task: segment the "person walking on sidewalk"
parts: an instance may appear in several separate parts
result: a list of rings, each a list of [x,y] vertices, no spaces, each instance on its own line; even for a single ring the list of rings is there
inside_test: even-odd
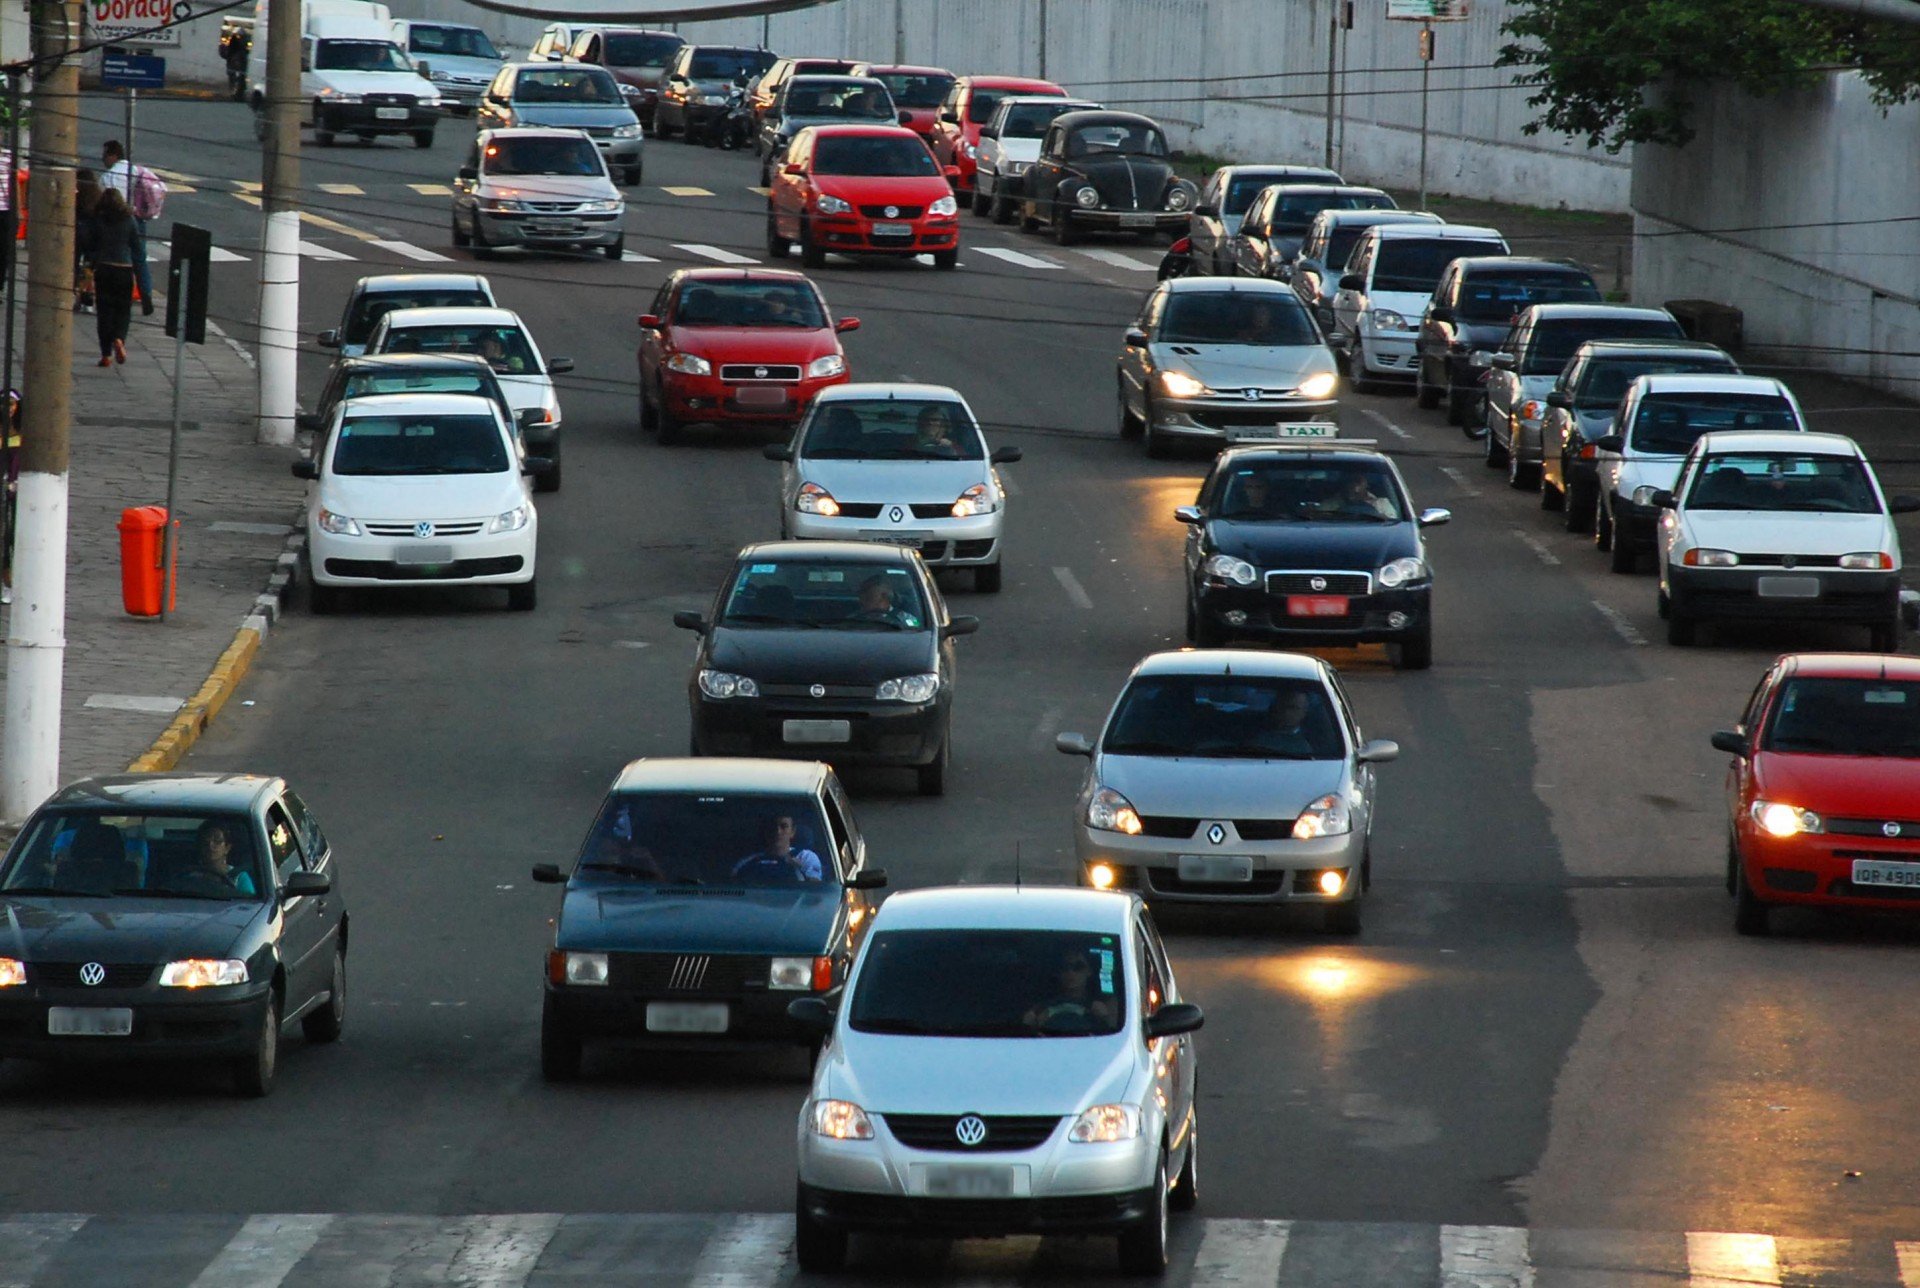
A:
[[[159,215],[166,191],[164,183],[148,168],[134,165],[127,159],[123,144],[117,140],[109,140],[103,145],[102,156],[107,169],[102,177],[103,186],[119,193],[134,218],[135,233],[133,265],[140,292],[143,314],[152,315],[155,310],[151,272],[146,250],[147,221]]]
[[[131,211],[117,189],[110,187],[102,193],[87,232],[87,256],[92,268],[97,306],[97,331],[101,355],[98,365],[104,367],[126,362],[125,342],[130,324],[138,232]]]
[[[90,230],[102,191],[96,172],[83,168],[76,171],[75,204],[74,274],[75,294],[74,310],[80,312],[94,312],[94,292],[92,270],[86,252]]]

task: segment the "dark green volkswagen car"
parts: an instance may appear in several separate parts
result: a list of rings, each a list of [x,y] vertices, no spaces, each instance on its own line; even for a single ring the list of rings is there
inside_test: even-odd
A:
[[[867,866],[865,848],[841,784],[826,764],[741,758],[636,759],[621,772],[602,806],[570,875],[551,863],[534,867],[534,880],[567,887],[547,963],[541,1046],[543,1075],[557,1082],[578,1076],[586,1043],[694,1050],[810,1045],[818,1039],[795,1026],[786,1009],[796,997],[836,998],[875,908],[869,894],[885,885],[885,872]]]

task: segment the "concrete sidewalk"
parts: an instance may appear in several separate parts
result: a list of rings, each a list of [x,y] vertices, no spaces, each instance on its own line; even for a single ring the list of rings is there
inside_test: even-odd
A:
[[[166,731],[182,705],[202,689],[271,578],[295,522],[304,486],[287,470],[296,450],[254,445],[256,389],[252,355],[210,330],[207,344],[186,346],[177,512],[182,540],[177,610],[164,620],[132,618],[122,610],[118,523],[122,508],[165,501],[174,350],[162,327],[164,310],[143,318],[136,309],[124,364],[99,369],[94,316],[74,314],[72,436],[65,677],[59,781],[125,769]],[[22,269],[20,310],[24,316],[25,273]]]

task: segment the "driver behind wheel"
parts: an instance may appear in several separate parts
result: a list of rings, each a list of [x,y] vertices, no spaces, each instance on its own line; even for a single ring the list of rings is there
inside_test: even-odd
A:
[[[1088,954],[1070,950],[1060,956],[1056,968],[1053,985],[1045,998],[1025,1013],[1023,1022],[1037,1029],[1065,1031],[1103,1031],[1117,1027],[1117,1005],[1109,990],[1106,995],[1095,994],[1093,987],[1094,969]],[[1110,989],[1110,974],[1105,981]]]

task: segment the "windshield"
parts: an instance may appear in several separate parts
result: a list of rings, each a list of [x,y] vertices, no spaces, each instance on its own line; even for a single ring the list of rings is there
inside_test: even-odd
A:
[[[484,161],[486,173],[497,176],[549,175],[554,176],[593,176],[605,173],[599,152],[591,140],[578,136],[506,136],[496,135],[485,148]]]
[[[1226,519],[1331,523],[1399,523],[1407,518],[1399,490],[1385,466],[1360,459],[1333,459],[1314,461],[1258,461],[1234,468],[1222,481],[1214,517]]]
[[[319,39],[314,58],[315,70],[382,72],[413,72],[414,68],[405,55],[397,46],[389,42],[359,40]]]
[[[500,60],[502,56],[485,33],[476,28],[457,26],[425,26],[415,24],[409,30],[409,41],[412,52],[423,55],[439,54],[493,60]]]
[[[1277,347],[1321,344],[1320,330],[1302,304],[1290,292],[1224,290],[1170,293],[1156,338],[1160,343],[1219,344]]]
[[[797,79],[789,83],[784,95],[782,111],[787,118],[878,120],[892,121],[897,114],[882,85],[843,81],[811,82]]]
[[[1562,270],[1471,272],[1460,285],[1455,310],[1461,319],[1483,322],[1511,322],[1521,311],[1533,304],[1597,302],[1603,297],[1588,273]]]
[[[874,73],[874,78],[885,84],[896,104],[903,108],[931,108],[939,106],[954,83],[954,76],[944,74],[911,73]]]
[[[755,628],[811,628],[887,632],[928,629],[929,614],[916,579],[905,566],[792,558],[742,563],[727,594],[720,625]]]
[[[962,404],[947,400],[909,399],[853,400],[817,403],[800,454],[808,459],[923,460],[981,460],[986,453],[974,421]]]
[[[1033,94],[1033,90],[1012,90],[975,88],[971,95],[967,116],[968,121],[975,124],[983,124],[990,120],[994,110],[1002,99],[1011,96]]]
[[[513,102],[524,105],[552,104],[623,105],[624,99],[611,75],[599,67],[575,67],[563,69],[524,71],[516,78],[513,91]]]
[[[1158,129],[1147,123],[1109,122],[1079,126],[1067,139],[1067,156],[1079,157],[1109,153],[1116,154],[1164,157],[1168,151],[1164,137]]]
[[[1793,431],[1802,428],[1786,398],[1772,394],[1693,393],[1644,394],[1639,403],[1631,431],[1630,445],[1641,452],[1683,455],[1703,433],[1718,431]]]
[[[1102,754],[1238,759],[1342,760],[1347,752],[1334,708],[1325,687],[1317,680],[1264,677],[1164,675],[1136,677],[1120,699],[1103,739]]]
[[[1544,319],[1536,322],[1528,353],[1523,360],[1521,374],[1540,375],[1560,373],[1580,346],[1590,340],[1679,339],[1684,337],[1677,323],[1669,318],[1588,317],[1584,318]]]
[[[1304,235],[1319,212],[1329,209],[1392,209],[1395,203],[1385,193],[1334,193],[1309,191],[1305,193],[1287,194],[1276,198],[1269,222],[1273,230],[1290,234]]]
[[[356,297],[343,326],[343,344],[365,344],[379,321],[388,313],[397,309],[434,307],[491,306],[493,301],[477,287],[443,289],[367,292]]]
[[[464,325],[416,326],[389,330],[379,351],[390,353],[468,353],[485,357],[497,374],[542,374],[526,336],[517,325],[468,324]]]
[[[674,35],[619,34],[608,34],[604,39],[603,62],[613,66],[652,68],[663,67],[686,42]]]
[[[15,850],[0,877],[0,892],[192,898],[212,900],[260,899],[267,889],[251,823],[245,816],[224,814],[132,814],[65,810],[42,815]]]
[[[793,282],[716,281],[689,283],[681,292],[672,318],[676,325],[694,327],[789,327],[821,330],[829,325],[821,301],[807,284]]]
[[[704,49],[695,51],[690,60],[687,75],[693,80],[735,80],[741,75],[757,76],[767,70],[776,59],[770,51],[713,49]]]
[[[1311,183],[1332,180],[1330,175],[1315,173],[1294,173],[1265,170],[1238,174],[1228,184],[1221,200],[1221,214],[1230,216],[1244,214],[1259,193],[1272,186],[1290,183]]]
[[[1371,286],[1374,291],[1398,291],[1431,294],[1445,268],[1452,260],[1466,256],[1502,255],[1508,252],[1502,243],[1460,239],[1396,239],[1380,241],[1375,258]]]
[[[918,139],[894,136],[842,137],[817,138],[813,152],[813,172],[818,175],[849,175],[893,177],[935,176],[939,171],[930,152]]]
[[[1644,374],[1724,372],[1733,373],[1737,371],[1735,364],[1723,355],[1704,353],[1690,356],[1636,357],[1596,357],[1587,361],[1575,396],[1576,407],[1581,410],[1611,410],[1619,403],[1632,380]]]
[[[1069,110],[1084,110],[1084,104],[1072,104],[1063,100],[1056,103],[1022,103],[1010,107],[1000,130],[1000,137],[1004,139],[1042,139],[1047,128],[1055,118]]]
[[[1118,937],[1090,932],[970,929],[887,931],[876,934],[865,949],[848,1020],[858,1032],[958,1038],[1062,1038],[1113,1034],[1121,1030],[1124,1015],[1126,966]]]
[[[816,801],[806,794],[617,792],[607,797],[581,851],[573,878],[576,882],[705,886],[789,887],[839,882],[833,844]]]
[[[498,427],[490,417],[471,415],[430,415],[408,416],[361,415],[343,421],[333,452],[332,474],[344,476],[377,476],[504,473],[510,467],[509,451]]]
[[[1882,679],[1796,678],[1785,683],[1771,714],[1762,742],[1764,750],[1794,753],[1818,753],[1839,755],[1920,757],[1920,684]]]
[[[348,377],[340,398],[349,399],[372,395],[410,393],[460,394],[479,395],[504,406],[501,390],[489,372],[479,370],[420,372],[400,370],[370,370],[355,373]]]
[[[1697,470],[1685,504],[1689,509],[1829,513],[1879,513],[1881,509],[1861,461],[1853,456],[1771,454],[1720,454],[1707,457]]]

